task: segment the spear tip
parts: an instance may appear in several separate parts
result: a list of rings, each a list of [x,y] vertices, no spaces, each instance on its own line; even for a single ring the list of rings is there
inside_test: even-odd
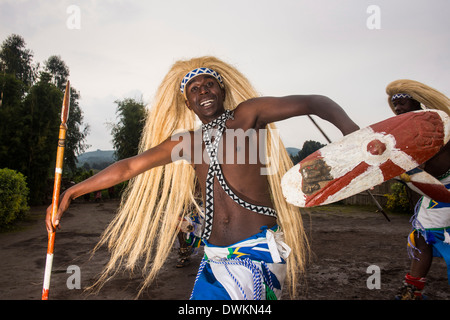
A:
[[[64,96],[62,109],[61,116],[61,122],[65,124],[67,121],[69,113],[70,99],[70,81],[68,80],[67,82],[65,91]]]

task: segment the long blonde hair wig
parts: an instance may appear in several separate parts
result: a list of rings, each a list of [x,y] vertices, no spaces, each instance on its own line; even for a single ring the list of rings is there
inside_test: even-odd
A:
[[[450,102],[449,98],[440,92],[435,89],[417,81],[405,79],[401,79],[391,82],[386,88],[386,92],[388,95],[388,102],[391,109],[395,112],[394,106],[391,100],[392,96],[399,93],[409,94],[415,100],[422,104],[422,108],[429,109],[435,109],[443,111],[450,115]]]
[[[107,244],[112,255],[98,282],[103,283],[115,274],[121,266],[133,271],[139,264],[143,269],[145,279],[139,293],[152,282],[166,260],[177,237],[180,220],[188,211],[189,206],[194,202],[194,194],[196,181],[193,168],[186,162],[178,161],[171,164],[152,169],[132,179],[126,191],[117,215],[104,232],[98,246]],[[225,108],[231,110],[243,101],[259,96],[246,78],[234,67],[214,57],[202,57],[176,62],[165,77],[157,91],[154,102],[149,110],[140,145],[140,152],[152,148],[171,136],[175,132],[194,129],[197,117],[185,105],[184,99],[179,89],[181,80],[186,73],[198,67],[206,67],[215,70],[222,76],[226,92]],[[292,250],[287,262],[288,268],[287,279],[291,294],[296,295],[296,286],[305,268],[305,262],[309,246],[303,228],[302,220],[299,209],[287,203],[284,199],[280,185],[281,177],[293,165],[279,137],[273,135],[277,133],[273,124],[268,124],[267,154],[271,161],[279,160],[277,173],[268,176],[274,206],[278,214],[278,223],[282,228],[285,235],[285,240]]]

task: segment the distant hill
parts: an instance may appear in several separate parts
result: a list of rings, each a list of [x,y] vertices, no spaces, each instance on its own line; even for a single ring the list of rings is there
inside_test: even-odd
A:
[[[300,151],[300,149],[291,147],[287,147],[286,149],[289,155],[292,156],[297,156],[299,151]]]
[[[89,168],[96,169],[102,169],[111,164],[115,161],[114,154],[114,150],[96,150],[98,151],[87,152],[82,154],[77,157],[78,161],[77,167],[81,167],[89,165],[88,169]],[[286,150],[290,156],[297,156],[300,149],[296,148],[288,147]]]
[[[89,168],[98,169],[103,168],[107,166],[115,161],[114,154],[114,150],[105,150],[107,151],[100,150],[88,152],[82,154],[77,157],[78,161],[77,167],[81,167],[86,166],[85,164],[89,165]]]

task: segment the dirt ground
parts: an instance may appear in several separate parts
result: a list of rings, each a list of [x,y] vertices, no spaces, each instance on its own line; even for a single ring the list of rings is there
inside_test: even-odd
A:
[[[308,266],[306,284],[302,286],[299,299],[304,300],[393,300],[402,279],[409,268],[409,260],[406,250],[406,241],[410,226],[409,215],[389,214],[390,222],[372,208],[337,205],[329,205],[303,214],[306,232],[309,236],[312,252],[311,260]],[[143,276],[139,273],[132,275],[125,273],[118,275],[104,286],[99,293],[93,294],[83,290],[93,283],[108,259],[108,252],[102,248],[91,258],[90,253],[99,239],[101,233],[114,215],[119,202],[115,200],[109,200],[99,203],[75,201],[62,219],[62,229],[56,234],[55,251],[50,291],[50,300],[112,300],[135,299]],[[0,233],[0,300],[40,300],[47,245],[47,235],[44,225],[45,207],[32,207],[28,219],[22,222],[14,231]],[[202,253],[193,256],[189,266],[177,269],[175,265],[178,259],[177,250],[173,249],[170,257],[154,283],[138,298],[148,300],[179,300],[188,299],[193,285]],[[450,287],[447,281],[446,265],[442,259],[435,258],[429,274],[426,293],[432,300],[450,300]],[[72,275],[69,266],[79,266],[81,278],[81,289],[68,289],[67,282]],[[366,281],[374,274],[370,271],[369,266],[379,267],[381,288],[369,289]]]

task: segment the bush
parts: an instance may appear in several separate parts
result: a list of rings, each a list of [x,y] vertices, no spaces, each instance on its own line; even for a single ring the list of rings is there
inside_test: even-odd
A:
[[[6,169],[0,169],[0,227],[4,227],[17,219],[23,218],[29,209],[27,203],[27,199],[29,192],[24,176],[22,174],[10,169],[4,168]]]
[[[387,197],[387,202],[386,207],[391,210],[395,212],[409,212],[410,207],[409,205],[409,201],[405,185],[401,183],[394,183],[391,187],[391,189],[392,193],[384,195]]]

